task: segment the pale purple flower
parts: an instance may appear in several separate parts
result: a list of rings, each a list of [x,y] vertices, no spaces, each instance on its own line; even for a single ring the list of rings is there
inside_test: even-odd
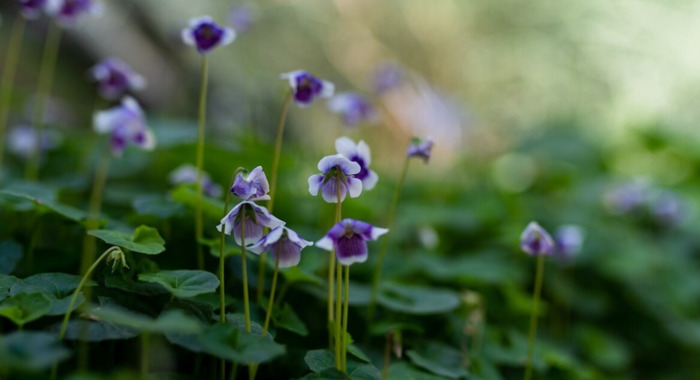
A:
[[[380,94],[396,87],[402,82],[404,75],[402,68],[394,62],[385,62],[376,67],[372,77],[372,86],[375,92],[376,93]]]
[[[137,91],[145,88],[145,79],[119,58],[106,58],[90,69],[90,75],[98,82],[100,94],[108,100],[113,100],[119,98],[128,91]]]
[[[305,71],[301,70],[299,70],[281,74],[281,79],[287,79],[292,89],[295,103],[301,107],[306,107],[310,105],[316,97],[324,98],[328,98],[332,96],[334,92],[334,85],[330,82],[323,80],[317,78]]]
[[[634,180],[619,185],[609,190],[604,196],[604,202],[609,212],[616,215],[621,215],[639,211],[643,206],[648,196],[649,188],[648,184],[642,180]]]
[[[268,252],[272,254],[273,260],[277,260],[279,254],[279,268],[287,268],[298,265],[300,261],[302,249],[313,244],[299,237],[297,233],[287,227],[279,226],[272,230],[266,235],[262,237],[259,241],[248,249],[255,253],[260,254],[264,252]]]
[[[170,173],[169,179],[172,185],[182,184],[195,184],[197,177],[197,170],[195,166],[186,164],[179,167]],[[202,171],[201,186],[204,194],[207,196],[216,198],[221,196],[222,192],[222,187],[211,180],[208,174]]]
[[[368,223],[350,219],[344,219],[330,229],[326,236],[317,242],[316,246],[322,249],[330,251],[335,250],[338,261],[341,265],[350,265],[354,263],[361,263],[367,260],[368,252],[366,240],[375,240],[380,236],[388,232],[388,229],[373,226]]]
[[[36,154],[37,146],[37,134],[34,128],[28,125],[19,125],[8,131],[7,142],[9,151],[18,156],[24,159],[34,156]],[[41,151],[46,151],[55,149],[60,143],[61,139],[54,131],[46,130],[42,134],[41,143],[40,147]]]
[[[320,189],[323,198],[326,202],[333,203],[337,203],[339,197],[341,203],[345,198],[347,193],[353,198],[357,197],[361,194],[362,188],[362,181],[353,176],[359,173],[361,169],[359,164],[349,160],[341,154],[337,154],[323,157],[318,164],[318,169],[324,174],[316,174],[309,177],[308,181],[310,194],[316,196]]]
[[[194,18],[189,21],[189,27],[182,30],[181,36],[184,43],[188,45],[195,46],[200,54],[207,54],[215,48],[219,46],[224,46],[230,44],[235,39],[236,35],[235,31],[231,28],[221,27],[214,22],[210,16],[202,16],[204,17]]]
[[[552,238],[547,231],[542,228],[538,223],[531,221],[521,235],[521,241],[520,248],[526,253],[533,256],[544,255],[551,255],[554,250],[555,244]]]
[[[61,25],[65,27],[75,25],[82,16],[90,14],[95,15],[99,14],[101,12],[101,8],[94,0],[48,0],[46,7],[47,12]]]
[[[234,207],[221,221],[217,228],[220,232],[224,227],[224,233],[229,235],[233,232],[234,238],[237,244],[241,245],[242,239],[242,224],[245,223],[245,237],[246,245],[253,244],[262,238],[264,227],[272,229],[285,224],[285,223],[272,215],[265,207],[259,206],[250,201],[243,201]],[[241,221],[244,208],[245,210],[245,221]]]
[[[335,145],[336,151],[351,161],[357,163],[360,167],[360,171],[353,176],[361,181],[362,181],[362,190],[371,190],[376,184],[378,180],[378,175],[373,171],[368,168],[370,164],[371,160],[370,150],[367,144],[362,140],[356,145],[353,140],[347,137],[341,137],[336,140]]]
[[[357,93],[342,93],[336,95],[328,101],[328,107],[331,112],[341,114],[346,125],[351,127],[364,122],[375,122],[378,115],[376,109],[366,97]]]
[[[244,3],[233,5],[230,9],[228,13],[228,19],[229,23],[237,33],[242,34],[249,30],[253,22],[253,5],[249,3]]]
[[[650,204],[649,206],[651,215],[658,224],[665,226],[672,226],[678,224],[683,219],[685,211],[687,211],[687,206],[681,198],[675,194],[669,191],[662,191],[650,200]]]
[[[429,137],[423,140],[415,136],[411,141],[406,153],[407,157],[417,157],[423,159],[426,164],[429,161],[434,143],[434,141]]]
[[[113,155],[120,157],[125,149],[129,144],[133,144],[145,150],[152,150],[155,146],[155,137],[152,131],[147,126],[143,112],[136,100],[130,97],[123,97],[122,104],[104,111],[97,112],[94,117],[94,128],[98,134],[111,134],[110,143],[110,147]]]
[[[230,191],[236,196],[246,201],[270,200],[270,196],[267,194],[269,191],[269,184],[264,172],[263,171],[261,166],[254,168],[245,178],[241,172],[236,177]]]
[[[556,229],[554,241],[555,241],[555,247],[554,254],[562,263],[566,264],[572,261],[574,257],[580,253],[583,243],[585,234],[583,228],[577,225],[563,225]]]
[[[20,0],[21,6],[21,12],[24,17],[28,19],[36,19],[40,16],[41,12],[45,10],[46,6],[47,0]]]

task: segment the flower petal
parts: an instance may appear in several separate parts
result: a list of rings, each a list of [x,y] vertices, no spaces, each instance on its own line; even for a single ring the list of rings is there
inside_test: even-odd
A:
[[[198,26],[202,23],[212,23],[213,21],[212,17],[207,15],[204,16],[196,17],[190,19],[188,23],[190,27],[194,28]]]
[[[283,79],[287,79],[289,82],[291,89],[296,92],[297,86],[297,77],[306,73],[304,70],[296,70],[286,73],[280,74],[280,78]]]
[[[313,196],[317,195],[323,181],[324,177],[323,175],[318,174],[314,174],[308,178],[309,189],[309,193]]]
[[[323,80],[321,81],[322,85],[322,89],[321,92],[316,96],[324,98],[329,98],[333,96],[334,92],[334,84],[328,81]]]
[[[195,46],[196,46],[195,38],[193,32],[195,31],[191,28],[186,28],[181,31],[181,36],[182,40],[186,45]]]
[[[348,178],[348,183],[347,188],[349,192],[351,198],[355,198],[358,197],[361,193],[363,189],[363,182],[356,178]]]
[[[333,241],[330,237],[326,236],[324,236],[324,237],[315,243],[315,246],[324,250],[331,251],[333,250]]]
[[[225,46],[231,43],[235,40],[236,36],[236,32],[231,28],[223,28],[223,33],[221,37],[220,44],[220,46]]]
[[[362,182],[363,191],[364,190],[369,190],[373,189],[378,181],[378,176],[374,171],[370,170],[369,170],[367,175]]]
[[[360,263],[366,261],[368,256],[367,244],[361,236],[354,234],[350,237],[344,236],[337,240],[336,245],[336,254],[338,261],[341,265],[350,265],[354,263]]]
[[[338,195],[340,198],[340,202],[343,202],[345,198],[347,193],[347,189],[345,184],[341,183],[339,188],[337,185],[337,179],[331,179],[322,184],[321,190],[322,197],[326,202],[331,203],[338,203]]]
[[[353,140],[347,137],[343,136],[336,139],[335,144],[335,148],[338,154],[342,155],[349,159],[354,156],[358,155],[358,147]]]
[[[371,162],[371,155],[369,146],[362,140],[358,142],[357,149],[357,153],[359,157],[360,158],[361,158],[365,165],[365,167],[369,167],[369,166]]]

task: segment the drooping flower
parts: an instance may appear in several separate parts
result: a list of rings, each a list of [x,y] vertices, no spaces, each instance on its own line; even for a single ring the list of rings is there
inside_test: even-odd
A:
[[[336,95],[328,101],[328,107],[331,112],[338,113],[342,115],[345,124],[352,127],[364,122],[375,122],[377,119],[377,111],[370,101],[363,95],[356,93],[342,93]]]
[[[556,229],[554,241],[555,245],[554,254],[562,263],[566,264],[572,261],[574,257],[580,253],[584,239],[584,232],[583,228],[577,225],[563,225]]]
[[[400,84],[403,79],[404,74],[400,66],[392,62],[385,62],[376,67],[371,79],[372,81],[372,87],[377,94],[380,94],[394,88]]]
[[[97,112],[94,117],[94,127],[97,133],[104,134],[111,133],[110,146],[113,155],[120,157],[128,144],[133,144],[145,150],[152,150],[155,146],[155,137],[152,131],[147,126],[143,112],[136,100],[130,97],[123,97],[122,104],[104,111]]]
[[[249,30],[253,22],[253,5],[249,3],[240,3],[232,6],[228,13],[228,19],[229,23],[237,33],[244,33]]]
[[[406,153],[407,157],[418,157],[424,160],[425,164],[429,161],[434,143],[434,141],[429,137],[423,140],[415,136],[411,141]]]
[[[295,103],[301,107],[306,107],[312,104],[314,98],[319,97],[324,98],[328,98],[332,96],[334,92],[334,87],[333,83],[323,80],[317,78],[305,71],[301,70],[298,70],[287,73],[281,74],[281,79],[287,79],[292,89]]]
[[[145,88],[145,79],[119,58],[106,58],[90,69],[90,75],[98,82],[99,88],[99,93],[108,100],[113,100],[119,98],[128,91],[137,91]]]
[[[526,253],[533,256],[544,255],[551,255],[554,250],[555,244],[552,238],[547,231],[542,228],[538,223],[531,221],[521,235],[521,241],[520,248]]]
[[[348,193],[352,198],[358,197],[361,193],[362,189],[362,181],[353,176],[359,173],[361,169],[359,164],[349,160],[341,154],[337,154],[323,157],[318,164],[318,169],[324,174],[316,174],[309,177],[308,181],[310,194],[316,197],[320,188],[323,199],[329,203],[337,203],[339,195],[341,203]]]
[[[279,255],[279,268],[287,268],[298,265],[300,261],[302,249],[314,244],[303,239],[294,231],[284,226],[278,226],[272,230],[266,235],[262,237],[259,241],[249,248],[250,251],[259,254],[266,252],[271,253],[274,260],[277,260],[277,255]]]
[[[355,144],[353,140],[347,137],[341,137],[336,140],[335,145],[336,151],[351,161],[357,163],[360,167],[360,171],[353,176],[361,181],[362,181],[362,190],[371,190],[376,184],[378,180],[378,175],[373,171],[368,168],[370,164],[371,160],[370,150],[367,144],[362,140]]]
[[[62,26],[66,27],[75,25],[82,16],[90,14],[96,15],[101,12],[101,7],[92,0],[48,0],[46,7],[48,13]]]
[[[9,151],[18,156],[24,159],[30,158],[36,154],[38,136],[35,129],[28,125],[20,125],[13,128],[8,132],[7,141]],[[54,149],[61,143],[61,137],[51,130],[47,130],[42,133],[40,148],[42,152]]]
[[[339,263],[343,265],[349,265],[366,261],[368,255],[367,240],[375,240],[380,236],[388,232],[388,229],[376,227],[368,223],[352,219],[344,219],[330,229],[326,236],[316,243],[317,247],[330,251],[334,249]]]
[[[21,12],[24,17],[28,19],[35,19],[39,17],[41,13],[46,7],[47,0],[20,0],[21,6]]]
[[[174,185],[181,184],[192,184],[196,183],[197,175],[197,169],[192,165],[185,164],[179,167],[169,174],[170,183]],[[222,193],[222,187],[211,180],[211,179],[207,173],[203,172],[202,175],[201,184],[203,192],[206,196],[213,197],[219,197]]]
[[[106,263],[108,264],[112,261],[112,268],[111,272],[114,273],[117,268],[124,269],[129,269],[124,252],[119,247],[115,247],[109,254],[106,259]]]
[[[195,46],[200,54],[207,54],[215,48],[219,46],[224,46],[230,44],[235,39],[236,35],[235,31],[231,28],[221,27],[213,21],[209,15],[197,18],[192,18],[189,22],[189,27],[182,30],[181,36],[184,43],[188,45]]]
[[[245,178],[241,172],[236,177],[230,190],[232,193],[245,201],[269,200],[270,196],[267,194],[269,191],[269,184],[261,166],[254,168]]]
[[[271,215],[265,207],[259,206],[250,201],[243,201],[234,207],[221,221],[217,228],[220,232],[224,228],[225,234],[230,235],[232,231],[237,244],[241,245],[242,228],[242,224],[245,223],[245,237],[246,245],[255,244],[263,235],[263,231],[264,227],[273,229],[286,223]],[[242,220],[242,212],[245,208],[245,221]]]

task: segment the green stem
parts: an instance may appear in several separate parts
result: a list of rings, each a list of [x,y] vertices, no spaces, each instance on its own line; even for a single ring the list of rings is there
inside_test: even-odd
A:
[[[234,362],[232,368],[229,378],[229,380],[235,380],[237,376],[238,367],[238,363],[236,362]]]
[[[376,302],[379,284],[381,277],[382,268],[385,257],[389,239],[383,239],[373,274],[371,287],[370,300],[368,307],[367,325],[370,329],[373,320],[376,306]],[[410,160],[410,157],[406,157],[401,173],[401,175],[393,196],[392,202],[389,209],[388,218],[386,228],[391,228],[392,226],[401,192],[407,173]]]
[[[109,170],[110,162],[110,154],[106,150],[102,155],[100,159],[93,182],[92,191],[90,196],[88,212],[88,219],[86,225],[87,231],[99,228],[99,216],[103,199],[103,195]],[[81,262],[81,273],[84,273],[94,258],[96,242],[95,238],[86,234],[83,241],[83,248]],[[89,302],[88,298],[85,299]]]
[[[334,249],[330,254],[328,273],[328,316],[329,338],[329,345],[332,349],[335,343],[336,346],[338,342],[333,342],[333,331],[332,329],[334,325],[334,313],[333,309],[334,297],[333,289],[334,287],[333,283],[335,275],[336,263],[336,257]],[[340,223],[342,207],[340,188],[340,179],[338,176],[336,186],[336,207],[335,224]]]
[[[39,162],[41,154],[41,146],[47,102],[51,89],[55,66],[61,39],[62,29],[54,22],[49,23],[48,33],[44,48],[40,70],[36,103],[34,110],[33,125],[36,130],[36,145],[28,162],[25,175],[28,180],[36,180],[38,176]]]
[[[348,344],[347,337],[348,325],[349,303],[349,287],[350,265],[346,265],[345,268],[344,293],[343,320],[342,350],[342,371],[345,372],[347,371],[347,348]]]
[[[2,86],[0,89],[0,172],[2,168],[6,132],[13,87],[13,82],[15,75],[17,64],[26,22],[24,17],[16,17],[10,35],[3,72],[2,81]],[[0,181],[3,179],[0,176]]]
[[[204,270],[204,257],[202,248],[200,241],[203,235],[202,204],[202,180],[204,149],[206,114],[206,105],[208,73],[208,64],[207,55],[201,55],[201,76],[199,109],[198,136],[196,159],[197,170],[196,185],[195,229],[198,269]]]
[[[293,92],[291,90],[285,98],[278,123],[275,145],[275,149],[273,157],[270,180],[270,189],[269,193],[270,199],[267,205],[268,210],[271,214],[273,210],[276,191],[277,177],[282,144],[287,112],[292,99]],[[262,298],[265,282],[265,269],[266,253],[262,253],[259,258],[258,271],[258,280],[256,292],[256,299],[259,304]]]
[[[385,344],[383,360],[383,366],[381,374],[382,376],[382,380],[388,380],[389,367],[390,363],[391,356],[391,352],[392,334],[393,334],[392,330],[389,330],[386,335],[385,340],[386,338]]]
[[[78,297],[84,285],[90,278],[92,274],[95,269],[103,259],[109,255],[112,251],[120,249],[120,247],[112,246],[103,253],[99,257],[88,269],[86,273],[83,276],[78,286],[74,292],[72,297],[67,311],[64,316],[62,324],[59,333],[59,340],[63,340],[67,327],[67,325],[73,310]]]
[[[245,326],[247,332],[251,332],[250,312],[248,290],[248,281],[246,261],[245,234],[245,217],[246,206],[242,206],[241,209],[241,258],[243,283],[244,301]]]
[[[268,331],[269,325],[274,304],[274,299],[277,281],[279,269],[279,257],[281,244],[278,243],[277,247],[277,251],[275,257],[275,268],[273,274],[272,286],[271,288],[270,297],[268,301],[268,305],[265,319],[263,329],[262,336],[266,336]]]
[[[141,377],[143,380],[148,373],[149,361],[148,349],[150,334],[147,332],[143,332],[141,335],[141,358],[140,369]]]
[[[219,276],[220,284],[220,323],[225,323],[226,319],[225,318],[225,228],[223,225],[221,229],[220,244]],[[225,198],[225,206],[223,210],[223,214],[222,219],[226,217],[229,205],[231,192],[227,190],[227,194]],[[244,168],[239,167],[235,171],[230,183],[229,189],[232,187],[237,175]],[[222,371],[225,372],[225,367],[222,366]]]
[[[342,342],[341,333],[341,326],[342,322],[341,313],[341,304],[342,300],[341,296],[342,286],[342,267],[340,263],[336,260],[336,277],[335,310],[336,319],[335,324],[335,356],[336,368],[342,371],[342,351],[341,346]]]
[[[533,306],[531,315],[528,345],[527,357],[524,380],[530,380],[532,377],[532,359],[537,327],[537,322],[538,308],[543,280],[544,266],[544,255],[539,255],[537,259],[537,268],[534,292]]]

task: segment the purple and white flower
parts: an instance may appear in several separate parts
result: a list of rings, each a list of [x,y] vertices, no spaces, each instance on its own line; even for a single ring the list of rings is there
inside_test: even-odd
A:
[[[394,62],[385,62],[376,67],[372,77],[372,87],[377,94],[381,94],[398,86],[402,82],[404,75],[402,68]]]
[[[35,129],[28,125],[19,125],[8,131],[8,150],[19,157],[26,159],[35,155],[38,146],[37,141],[38,136]],[[51,130],[47,130],[42,132],[41,145],[38,147],[43,151],[54,150],[60,143],[61,137]]]
[[[285,223],[272,215],[265,207],[259,206],[250,201],[243,201],[234,207],[221,221],[217,228],[220,232],[223,228],[225,234],[229,235],[233,232],[234,238],[237,244],[241,245],[242,241],[242,227],[244,223],[246,245],[253,244],[262,238],[264,227],[272,229],[285,224]],[[245,215],[245,220],[241,220],[244,213]]]
[[[45,10],[47,1],[45,0],[20,0],[21,10],[22,15],[27,19],[37,19],[41,14],[41,12]]]
[[[95,15],[99,15],[101,12],[101,8],[94,0],[48,0],[47,2],[46,9],[48,14],[55,18],[60,25],[65,27],[75,25],[82,16],[90,14]]]
[[[360,172],[361,168],[359,164],[349,160],[341,154],[337,154],[323,157],[318,164],[318,169],[324,174],[316,174],[309,177],[308,181],[310,194],[316,196],[320,190],[324,200],[329,203],[337,203],[339,197],[341,203],[348,193],[353,198],[358,197],[362,191],[362,181],[353,176]]]
[[[229,23],[237,33],[242,34],[249,30],[253,22],[253,4],[247,3],[233,5],[230,9],[228,13],[228,19]]]
[[[170,183],[174,185],[183,184],[195,184],[197,177],[197,170],[195,166],[186,164],[179,167],[169,174]],[[204,172],[202,172],[201,184],[203,192],[206,196],[218,198],[222,193],[222,187],[211,180],[208,174]]]
[[[411,141],[406,153],[407,157],[418,157],[424,160],[425,164],[429,161],[434,143],[434,141],[429,137],[423,140],[415,136]]]
[[[341,114],[346,125],[352,127],[364,122],[375,122],[378,115],[376,109],[366,97],[357,93],[342,93],[336,95],[328,101],[328,107],[331,112]]]
[[[683,220],[689,210],[688,206],[682,198],[670,191],[662,191],[654,195],[649,202],[649,211],[655,222],[666,227],[677,225]]]
[[[145,150],[152,150],[155,146],[155,137],[152,131],[147,126],[143,112],[136,100],[130,97],[124,97],[122,101],[121,105],[102,111],[96,113],[93,120],[95,132],[102,134],[111,134],[110,147],[113,155],[120,157],[129,144],[133,144]]]
[[[219,46],[224,46],[230,44],[235,39],[236,35],[235,31],[231,28],[221,27],[213,21],[210,16],[202,16],[204,17],[194,18],[189,21],[189,27],[182,30],[181,36],[184,43],[191,46],[195,46],[200,54],[207,54],[215,48]]]
[[[534,221],[533,221],[528,224],[526,228],[522,233],[520,238],[521,240],[520,248],[526,253],[533,256],[544,255],[551,255],[554,251],[555,245],[554,241],[547,231]]]
[[[250,201],[269,200],[270,196],[268,195],[269,189],[269,183],[261,166],[254,168],[245,178],[241,172],[236,177],[230,191],[235,195],[245,201]]]
[[[99,93],[108,100],[113,100],[118,98],[128,91],[137,91],[145,88],[145,79],[119,58],[106,58],[90,69],[90,75],[98,82],[99,88]]]
[[[326,236],[317,242],[316,246],[322,249],[330,251],[335,250],[338,261],[341,265],[350,265],[354,263],[361,263],[367,260],[368,252],[366,240],[374,240],[388,232],[388,229],[376,227],[368,223],[351,219],[344,219],[330,229]]]
[[[330,98],[334,92],[334,87],[333,83],[319,79],[305,71],[301,70],[298,70],[287,73],[281,74],[281,79],[287,79],[292,89],[295,103],[301,107],[306,107],[312,104],[315,97],[325,98]]]
[[[637,179],[620,184],[607,191],[604,196],[604,202],[606,207],[611,214],[618,215],[633,213],[641,211],[648,197],[649,189],[649,185],[645,180]]]
[[[571,262],[575,256],[579,254],[582,248],[585,234],[583,228],[577,225],[563,225],[556,229],[554,241],[555,245],[554,255],[564,264]]]
[[[278,264],[279,268],[287,268],[298,265],[300,261],[302,249],[314,244],[303,239],[294,231],[284,226],[278,226],[272,230],[266,235],[262,237],[259,241],[248,249],[255,253],[260,254],[267,251],[273,255],[275,261],[279,255],[279,260]]]
[[[362,140],[355,144],[353,140],[347,137],[341,137],[336,140],[335,145],[336,151],[351,161],[357,163],[360,167],[360,171],[353,176],[361,181],[362,181],[362,190],[371,190],[376,184],[378,180],[378,175],[373,171],[368,168],[370,164],[371,160],[370,150],[367,144]]]

